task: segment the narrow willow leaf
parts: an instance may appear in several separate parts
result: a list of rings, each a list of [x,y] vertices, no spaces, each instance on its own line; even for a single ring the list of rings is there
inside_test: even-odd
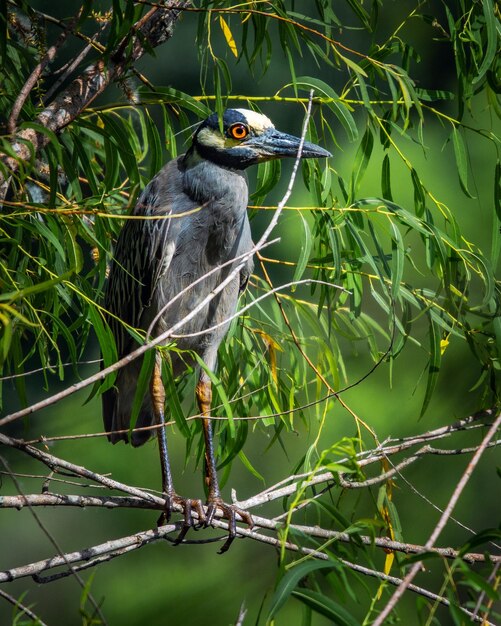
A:
[[[477,74],[473,79],[472,83],[475,84],[479,82],[484,76],[490,67],[495,58],[496,54],[499,53],[498,34],[499,22],[496,16],[493,0],[482,0],[482,7],[486,25],[487,45],[483,60]]]
[[[456,96],[451,92],[443,90],[428,89],[416,88],[415,89],[416,93],[421,101],[428,102],[438,101],[443,100],[453,100]]]
[[[301,211],[298,211],[301,221],[303,229],[302,228],[301,246],[293,278],[293,282],[300,280],[303,275],[310,257],[313,241],[309,224],[303,215]],[[295,286],[293,286],[292,291],[295,291]]]
[[[393,121],[397,121],[398,111],[398,104],[399,98],[397,90],[392,74],[389,70],[385,69],[385,72],[388,85],[389,86],[392,100],[392,105],[391,118]]]
[[[139,183],[140,178],[137,160],[131,145],[130,130],[119,115],[112,113],[101,116],[106,128],[116,145],[117,152],[122,163],[130,180],[130,184],[133,186]]]
[[[358,18],[366,30],[371,31],[371,28],[370,17],[366,10],[361,6],[360,0],[346,0],[352,10]]]
[[[441,365],[441,333],[440,328],[436,322],[429,316],[429,330],[430,352],[430,358],[428,368],[427,384],[423,403],[420,414],[420,418],[423,416],[427,409],[434,391],[437,383]]]
[[[194,357],[198,364],[210,378],[213,386],[217,392],[225,410],[225,415],[228,419],[228,425],[232,439],[235,439],[235,423],[233,417],[233,411],[221,380],[213,371],[209,369],[201,357],[197,353],[193,353]]]
[[[425,209],[425,190],[415,169],[411,167],[411,178],[414,190],[414,201],[416,214],[420,217],[422,217],[424,213]]]
[[[360,77],[368,78],[367,74],[362,67],[347,57],[343,56],[336,48],[336,56],[340,59],[346,64],[348,68],[352,69],[357,75],[359,79],[363,81]],[[369,108],[371,108],[370,105],[369,103]],[[364,87],[365,89],[365,82]]]
[[[400,291],[400,284],[403,276],[405,256],[404,253],[404,245],[402,236],[397,225],[391,222],[392,236],[392,261],[391,265],[392,269],[391,274],[392,285],[391,289],[392,297],[395,301],[398,296]]]
[[[271,605],[268,615],[267,622],[276,614],[289,598],[291,594],[296,588],[301,579],[313,572],[322,569],[333,569],[339,567],[334,561],[324,562],[312,561],[308,560],[290,569],[280,581],[271,601]]]
[[[236,43],[230,28],[227,22],[221,14],[219,20],[220,26],[227,44],[230,50],[234,56],[238,58],[238,53]]]
[[[265,478],[257,471],[243,451],[241,449],[238,453],[238,457],[249,472],[256,478],[265,484]]]
[[[163,163],[162,152],[162,146],[159,132],[158,131],[157,126],[151,117],[149,111],[145,109],[144,114],[141,118],[146,137],[146,141],[145,142],[150,161],[149,173],[148,178],[152,178],[161,168]]]
[[[273,160],[258,164],[256,183],[256,189],[251,195],[253,202],[259,204],[264,198],[274,187],[280,178],[281,170],[281,164],[279,160]]]
[[[163,369],[165,384],[166,399],[169,410],[179,430],[186,439],[189,439],[191,435],[190,429],[184,415],[179,398],[178,391],[175,384],[172,371],[172,366],[168,357],[166,366]]]
[[[358,135],[358,130],[354,119],[347,106],[339,97],[339,96],[332,87],[320,79],[307,76],[302,76],[297,78],[296,84],[299,89],[303,89],[309,92],[312,88],[316,95],[321,95],[329,100],[325,103],[334,113],[345,130],[348,136],[351,141],[357,139]]]
[[[74,137],[74,148],[75,152],[78,156],[80,164],[89,185],[94,195],[98,195],[99,191],[99,184],[93,168],[91,162],[88,152],[91,148],[94,149],[94,146],[91,147],[82,135],[79,136],[75,134]]]
[[[383,159],[382,168],[381,185],[383,198],[387,199],[391,201],[393,200],[391,189],[391,182],[390,161],[389,156],[390,155],[386,154]]]
[[[180,107],[194,113],[201,118],[205,118],[212,112],[211,109],[185,92],[169,87],[162,87],[154,91],[142,88],[138,91],[141,96],[141,101],[146,104],[150,103],[156,104],[160,98],[163,103],[171,103],[176,104]]]
[[[354,617],[341,605],[335,602],[329,597],[318,592],[305,588],[294,589],[292,593],[293,596],[305,604],[316,612],[328,618],[332,624],[342,626],[356,626],[360,624],[359,620]]]
[[[53,287],[66,280],[70,279],[73,274],[73,271],[69,271],[56,278],[41,282],[22,289],[18,291],[14,291],[2,294],[0,294],[0,301],[5,302],[11,302],[45,291],[49,290]]]
[[[151,349],[144,354],[142,361],[140,372],[138,378],[131,411],[129,431],[129,437],[132,437],[132,431],[136,426],[137,420],[139,416],[145,396],[149,393],[150,384],[152,377],[155,364],[156,354],[155,349]]]
[[[367,127],[355,156],[352,173],[351,182],[350,196],[353,202],[368,165],[373,148],[374,142],[373,134],[370,128]]]
[[[468,189],[468,176],[467,155],[465,145],[462,136],[455,125],[452,131],[452,136],[454,151],[461,187],[464,193],[471,198],[475,198]]]
[[[494,205],[497,216],[499,221],[501,222],[501,161],[498,159],[496,163],[494,175]]]

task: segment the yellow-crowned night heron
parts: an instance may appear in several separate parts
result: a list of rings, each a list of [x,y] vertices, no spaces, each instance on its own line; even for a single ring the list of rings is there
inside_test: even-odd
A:
[[[125,356],[138,346],[128,328],[148,329],[159,313],[158,320],[153,324],[152,335],[157,336],[181,320],[219,286],[238,263],[235,259],[250,251],[253,245],[247,213],[248,189],[245,170],[248,166],[273,159],[297,156],[300,139],[277,131],[267,117],[249,110],[228,109],[223,114],[222,133],[217,114],[210,115],[197,129],[188,152],[167,163],[142,192],[133,215],[156,219],[128,219],[118,238],[105,295],[105,306],[110,314],[108,320],[115,338],[119,357]],[[252,518],[248,513],[222,501],[217,478],[210,417],[211,397],[211,379],[202,368],[196,390],[205,440],[205,472],[208,495],[206,512],[198,500],[181,498],[174,490],[168,459],[165,428],[157,428],[162,466],[162,486],[166,501],[166,520],[175,504],[182,504],[185,522],[178,543],[192,524],[191,509],[196,508],[200,524],[210,524],[218,507],[229,521],[229,537],[221,551],[226,551],[235,535],[235,518],[237,514],[252,527]],[[228,320],[236,312],[238,299],[252,272],[253,264],[250,258],[237,276],[194,317],[185,323],[177,333],[177,348],[198,353],[209,370],[215,370],[218,348],[229,326]],[[142,360],[138,358],[118,372],[115,385],[103,394],[104,423],[110,442],[127,441],[133,403]],[[161,375],[161,360],[157,357],[149,392],[143,399],[135,428],[163,424],[165,396]],[[315,144],[304,142],[301,158],[329,157],[330,153]],[[132,431],[132,446],[140,446],[150,438],[152,430]],[[187,365],[176,353],[172,353],[173,377],[178,376]],[[185,288],[184,294],[166,307]],[[195,334],[215,327],[204,334]]]

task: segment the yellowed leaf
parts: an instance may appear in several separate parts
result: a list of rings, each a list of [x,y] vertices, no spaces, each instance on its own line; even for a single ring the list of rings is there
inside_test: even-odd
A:
[[[233,36],[230,28],[228,24],[221,14],[219,18],[222,31],[228,45],[231,51],[235,57],[238,57],[238,53],[236,43]]]
[[[449,342],[448,338],[447,338],[440,340],[440,352],[442,356],[445,352],[449,344]]]

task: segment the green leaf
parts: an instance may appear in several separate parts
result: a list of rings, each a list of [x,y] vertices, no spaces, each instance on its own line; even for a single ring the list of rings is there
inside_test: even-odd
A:
[[[358,149],[356,153],[352,171],[350,197],[353,202],[368,165],[373,148],[374,142],[373,133],[368,125],[363,136]]]
[[[498,38],[498,34],[497,30],[498,26],[498,21],[496,17],[493,0],[482,0],[482,7],[486,25],[487,46],[483,60],[477,74],[473,79],[472,83],[475,84],[481,80],[489,69],[496,55],[499,51]]]
[[[165,383],[165,388],[167,404],[178,429],[186,439],[189,439],[191,435],[190,429],[185,417],[179,398],[178,392],[174,381],[170,359],[168,359],[167,365],[163,368],[163,372]]]
[[[231,437],[235,439],[235,423],[233,419],[233,411],[221,380],[216,374],[216,373],[209,369],[201,357],[197,353],[193,353],[193,355],[198,364],[210,378],[213,386],[216,390],[225,410],[226,416],[228,419],[228,424],[230,431]]]
[[[392,284],[391,291],[393,299],[396,300],[400,292],[400,284],[403,276],[405,256],[404,255],[404,245],[402,236],[397,225],[392,222],[391,224],[392,236],[392,267],[391,276]]]
[[[330,569],[339,568],[338,564],[333,561],[324,562],[309,560],[291,568],[280,581],[272,599],[267,621],[269,621],[276,614],[289,598],[298,584],[304,577],[313,572],[322,569]]]
[[[414,201],[416,214],[420,217],[424,214],[425,208],[425,191],[418,174],[414,168],[411,168],[411,178],[414,190]]]
[[[387,199],[391,201],[393,200],[391,189],[391,184],[390,161],[389,156],[387,153],[384,157],[382,165],[381,188],[383,198]]]
[[[297,77],[296,85],[298,89],[303,89],[309,92],[313,88],[315,95],[320,94],[329,100],[325,103],[336,116],[352,142],[358,138],[358,129],[354,119],[349,110],[347,105],[339,98],[339,96],[332,87],[320,79],[307,76]]]
[[[475,197],[468,191],[468,176],[467,155],[465,145],[462,136],[455,125],[452,131],[452,136],[454,151],[461,187],[466,195],[471,198]]]
[[[298,211],[303,226],[301,242],[301,248],[293,277],[293,281],[299,281],[302,277],[309,259],[312,247],[313,241],[309,224],[303,215],[301,211]],[[292,291],[295,291],[295,286],[293,286]]]
[[[328,618],[332,624],[343,626],[360,626],[360,621],[356,619],[345,609],[338,603],[335,602],[330,598],[318,592],[303,588],[292,591],[292,595],[298,599],[316,612]]]
[[[501,161],[498,159],[496,162],[494,177],[494,205],[497,216],[499,221],[501,222]]]
[[[136,426],[137,420],[139,416],[145,396],[149,393],[150,384],[154,370],[156,355],[156,349],[150,349],[144,354],[138,379],[131,411],[129,433],[130,438],[132,435],[132,431]]]
[[[427,409],[437,383],[441,365],[441,329],[437,322],[430,316],[429,321],[430,359],[428,365],[428,369],[427,384],[424,398],[420,414],[420,418],[423,416]]]

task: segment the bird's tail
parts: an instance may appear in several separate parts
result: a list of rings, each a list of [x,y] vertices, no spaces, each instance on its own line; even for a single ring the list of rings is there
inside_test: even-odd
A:
[[[129,442],[129,433],[132,409],[141,362],[132,363],[119,371],[114,386],[102,393],[103,422],[109,441],[114,444],[120,441]],[[155,421],[149,394],[146,394],[135,425],[135,429],[154,425]],[[155,431],[150,430],[132,432],[131,442],[134,447],[141,446],[152,437]]]

